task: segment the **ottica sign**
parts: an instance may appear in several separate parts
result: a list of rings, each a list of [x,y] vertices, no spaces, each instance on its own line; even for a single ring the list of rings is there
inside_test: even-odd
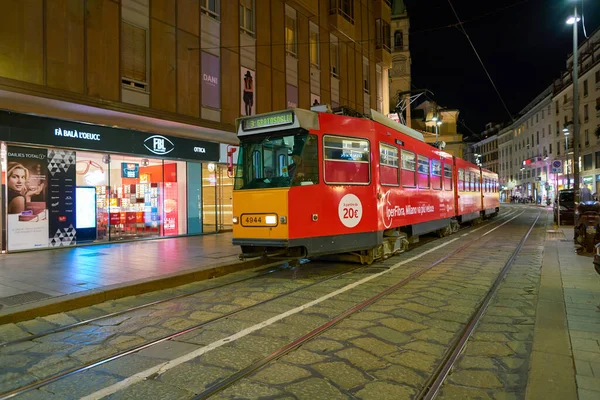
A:
[[[282,112],[282,113],[248,118],[242,120],[242,130],[247,131],[285,125],[289,125],[294,123],[294,115],[292,111]]]

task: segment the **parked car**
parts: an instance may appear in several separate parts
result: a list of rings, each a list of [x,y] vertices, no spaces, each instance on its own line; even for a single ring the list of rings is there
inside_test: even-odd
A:
[[[575,197],[573,189],[565,189],[559,191],[558,198],[554,202],[553,213],[554,211],[554,222],[558,224],[558,213],[560,208],[560,217],[561,224],[574,224],[575,208]],[[559,208],[559,201],[560,199],[560,206]]]

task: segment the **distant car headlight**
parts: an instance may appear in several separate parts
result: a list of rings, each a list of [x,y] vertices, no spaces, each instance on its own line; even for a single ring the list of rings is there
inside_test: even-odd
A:
[[[277,223],[277,217],[274,215],[268,215],[265,217],[265,221],[267,225],[276,225]]]
[[[234,224],[238,224],[239,222],[239,218],[237,216],[233,216],[232,219],[232,223]]]

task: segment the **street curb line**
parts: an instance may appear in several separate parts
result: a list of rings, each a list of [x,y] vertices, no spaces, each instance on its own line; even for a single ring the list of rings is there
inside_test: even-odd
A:
[[[273,260],[259,258],[253,260],[217,266],[206,269],[199,269],[160,276],[155,279],[149,278],[117,284],[52,298],[33,303],[17,306],[0,313],[0,325],[20,322],[36,318],[69,311],[98,304],[110,300],[114,300],[122,298],[175,287],[194,282],[212,279],[240,271],[259,267],[273,262]]]

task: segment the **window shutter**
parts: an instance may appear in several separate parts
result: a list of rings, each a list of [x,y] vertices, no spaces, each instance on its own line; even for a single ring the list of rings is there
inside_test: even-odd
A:
[[[133,25],[126,22],[122,22],[121,37],[122,67],[122,71],[123,77],[137,81],[147,83],[146,62],[146,30],[142,28]]]

